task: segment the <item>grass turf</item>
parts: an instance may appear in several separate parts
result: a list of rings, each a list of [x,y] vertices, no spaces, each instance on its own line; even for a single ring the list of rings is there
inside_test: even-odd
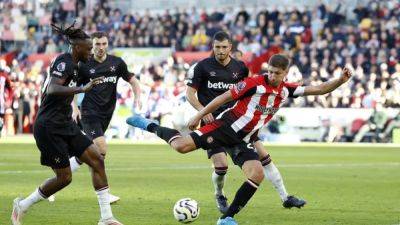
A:
[[[400,224],[400,149],[395,147],[375,147],[323,145],[268,146],[269,150],[284,179],[285,185],[290,193],[306,199],[308,203],[305,208],[288,210],[283,208],[277,193],[268,181],[264,181],[260,188],[248,205],[236,217],[240,224],[256,225],[273,224],[286,225],[303,224],[307,225],[336,224],[361,224],[391,225]],[[172,208],[176,200],[186,196],[197,200],[201,207],[200,218],[193,224],[206,225],[215,224],[219,216],[213,197],[213,187],[210,180],[211,164],[202,150],[185,155],[177,154],[166,145],[156,145],[112,144],[109,148],[106,163],[112,193],[121,197],[121,201],[112,207],[115,216],[126,225],[167,225],[180,224],[173,219]],[[12,200],[18,196],[27,196],[44,180],[53,174],[49,169],[39,165],[39,152],[33,143],[17,144],[0,144],[0,224],[10,224],[9,219],[12,207]],[[57,194],[55,203],[42,202],[31,208],[24,219],[24,224],[31,225],[47,224],[58,225],[90,225],[97,224],[99,213],[96,197],[92,188],[88,170],[85,165],[74,175],[72,184]],[[229,199],[233,199],[235,192],[244,180],[240,170],[230,162],[230,166],[225,189]]]

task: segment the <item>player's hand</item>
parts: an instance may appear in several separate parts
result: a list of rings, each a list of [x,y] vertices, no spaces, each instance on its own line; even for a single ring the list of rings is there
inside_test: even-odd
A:
[[[191,118],[189,122],[188,123],[188,128],[193,131],[194,130],[197,128],[200,122],[200,120],[197,116],[197,114],[195,117]]]
[[[79,109],[80,108],[74,107],[73,106],[72,114],[72,118],[74,122],[78,123],[78,118],[80,121],[81,117],[81,113]]]
[[[350,68],[346,66],[347,67],[344,67],[341,74],[340,79],[342,82],[343,83],[347,82],[352,76],[352,73]]]
[[[91,90],[94,86],[99,84],[102,83],[103,79],[104,81],[104,76],[100,76],[102,77],[98,77],[91,80],[86,85],[82,87],[82,92],[87,92]]]
[[[210,113],[206,115],[201,119],[204,121],[205,125],[206,124],[210,123],[214,121],[214,118],[212,114]]]

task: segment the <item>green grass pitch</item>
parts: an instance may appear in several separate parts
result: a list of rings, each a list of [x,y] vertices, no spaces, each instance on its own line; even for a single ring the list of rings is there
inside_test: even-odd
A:
[[[400,147],[321,145],[294,145],[292,146],[267,146],[275,163],[279,168],[289,192],[306,199],[308,203],[304,209],[283,209],[278,195],[269,182],[265,181],[248,205],[236,217],[239,224],[256,225],[272,224],[281,225],[332,225],[355,224],[400,225]],[[213,196],[213,189],[210,177],[212,171],[210,162],[202,150],[184,155],[176,153],[166,145],[126,144],[110,144],[106,164],[112,193],[121,197],[121,201],[112,207],[114,215],[126,225],[169,225],[180,224],[173,218],[172,207],[178,199],[185,197],[193,198],[199,202],[201,209],[200,218],[192,224],[205,225],[215,224],[219,214],[216,208]],[[10,224],[10,216],[13,199],[18,196],[27,196],[45,179],[53,174],[49,169],[39,165],[39,153],[34,144],[29,142],[24,144],[6,143],[0,144],[0,224]],[[72,184],[57,194],[55,203],[45,201],[33,206],[24,219],[25,225],[90,225],[97,224],[99,213],[96,196],[92,188],[88,170],[85,165],[74,175]],[[244,180],[240,170],[230,164],[225,190],[229,199],[233,199],[236,190]]]

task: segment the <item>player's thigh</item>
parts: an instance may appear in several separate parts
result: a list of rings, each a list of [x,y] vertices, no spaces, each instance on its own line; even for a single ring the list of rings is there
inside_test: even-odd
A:
[[[73,132],[69,140],[69,153],[71,156],[75,156],[79,158],[86,150],[89,146],[93,145],[93,143],[91,139],[85,133],[81,131],[77,125],[74,125]],[[98,149],[95,145],[95,149],[97,150]]]
[[[258,141],[254,142],[254,146],[258,154],[260,159],[267,157],[269,154],[264,146],[263,142],[260,140],[256,140]]]
[[[216,167],[227,167],[228,165],[227,156],[224,150],[223,152],[219,152],[215,154],[214,153],[211,157],[212,162],[215,168]]]
[[[104,136],[99,136],[101,137],[98,137],[94,139],[93,140],[94,144],[98,147],[98,149],[102,155],[106,155],[107,151],[107,145],[106,140]]]
[[[259,161],[259,156],[256,151],[253,145],[249,143],[242,142],[232,147],[226,149],[227,152],[230,156],[234,164],[239,166],[241,168],[246,161],[255,160]]]
[[[34,137],[38,148],[41,154],[40,158],[41,164],[56,169],[66,168],[69,167],[69,154],[68,137],[58,134],[48,127],[35,124],[34,129]]]
[[[93,140],[99,137],[103,137],[104,135],[103,125],[101,121],[97,120],[91,120],[85,117],[83,117],[81,121],[82,126],[85,133]]]

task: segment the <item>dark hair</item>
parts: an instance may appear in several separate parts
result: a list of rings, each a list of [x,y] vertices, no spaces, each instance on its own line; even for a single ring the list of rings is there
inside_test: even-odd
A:
[[[227,32],[222,31],[218,31],[220,32],[215,33],[213,37],[213,41],[218,40],[216,41],[221,41],[228,40],[230,44],[231,42],[232,44],[232,40],[230,36]]]
[[[282,54],[274,54],[269,60],[268,64],[271,66],[283,69],[284,70],[286,70],[287,69],[289,65],[289,61],[288,57]]]
[[[108,38],[108,34],[106,32],[98,31],[99,32],[95,32],[91,34],[91,38],[93,39],[94,38],[100,38],[104,37]]]
[[[69,44],[76,44],[77,41],[85,40],[90,38],[82,29],[74,27],[76,21],[74,21],[74,23],[70,26],[64,29],[63,26],[57,26],[57,25],[52,23],[51,26],[53,31],[62,35],[66,37]]]

